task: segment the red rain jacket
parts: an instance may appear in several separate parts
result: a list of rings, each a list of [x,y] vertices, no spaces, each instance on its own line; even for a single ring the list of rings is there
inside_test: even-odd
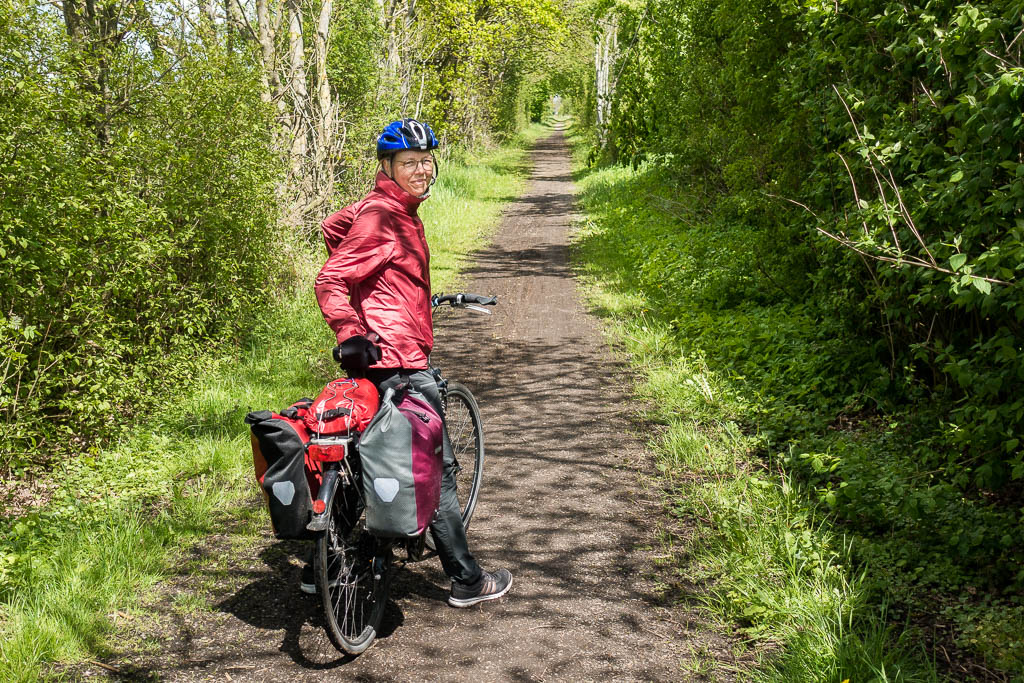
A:
[[[375,332],[380,338],[383,359],[372,367],[425,369],[433,341],[430,300],[429,251],[417,209],[424,199],[407,193],[383,172],[378,172],[374,189],[362,200],[329,216],[321,225],[329,256],[315,280],[315,292],[324,317],[336,335],[339,343],[353,336]]]

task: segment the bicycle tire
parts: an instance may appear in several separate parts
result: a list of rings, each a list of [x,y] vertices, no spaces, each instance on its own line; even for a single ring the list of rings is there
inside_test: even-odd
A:
[[[478,501],[482,481],[484,458],[484,440],[482,420],[478,404],[469,389],[459,382],[449,380],[445,409],[445,421],[456,462],[456,489],[464,525],[467,529]],[[428,531],[425,544],[432,550],[437,550],[432,536]]]
[[[362,506],[358,499],[358,495],[351,485],[342,484],[335,495],[328,527],[317,539],[316,556],[314,566],[317,589],[323,603],[326,632],[337,649],[353,655],[359,654],[368,648],[378,633],[388,595],[388,572],[390,568],[386,555],[378,558],[376,540],[365,530],[362,520]]]
[[[468,527],[478,501],[482,480],[484,460],[484,438],[482,420],[479,407],[474,397],[468,388],[459,382],[451,381],[448,386],[446,412],[445,417],[453,450],[458,466],[456,475],[457,487],[464,526]]]

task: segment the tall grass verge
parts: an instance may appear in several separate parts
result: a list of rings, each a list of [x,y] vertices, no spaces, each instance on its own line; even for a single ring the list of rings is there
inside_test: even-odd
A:
[[[212,532],[267,535],[270,527],[253,479],[248,430],[242,420],[249,410],[283,407],[301,396],[314,395],[338,371],[329,360],[334,340],[317,307],[311,284],[323,255],[309,255],[304,283],[282,296],[276,307],[254,324],[249,341],[227,355],[205,361],[206,372],[188,389],[135,426],[132,435],[114,446],[64,462],[51,473],[56,492],[46,504],[16,518],[0,518],[0,681],[34,681],[47,674],[47,663],[73,661],[110,654],[111,615],[141,609],[143,593],[167,577],[181,552]],[[454,286],[467,256],[487,238],[505,203],[521,191],[525,156],[522,142],[468,157],[443,169],[432,198],[422,209],[432,256],[432,280],[436,291]],[[534,138],[543,131],[535,128],[528,132]]]
[[[729,252],[708,250],[705,264],[694,264],[685,249],[663,249],[665,239],[702,240],[699,218],[673,219],[670,212],[657,210],[665,189],[641,170],[613,167],[584,172],[578,157],[577,176],[585,218],[575,236],[575,260],[586,284],[592,307],[607,319],[610,337],[627,352],[639,376],[637,391],[650,407],[646,418],[665,427],[653,441],[666,512],[695,530],[669,541],[679,579],[672,593],[682,600],[697,601],[719,618],[736,625],[756,654],[757,667],[741,674],[745,681],[938,681],[941,677],[910,626],[892,626],[883,606],[869,600],[864,589],[865,567],[853,565],[851,542],[838,531],[812,492],[788,475],[781,458],[766,456],[769,437],[758,429],[758,407],[763,399],[734,366],[709,361],[708,344],[748,344],[717,322],[722,313],[711,300],[670,301],[668,278],[703,278],[694,288],[728,276],[714,270],[716,263],[728,269]],[[768,328],[802,323],[780,310],[757,313]],[[649,254],[647,261],[637,261],[637,254]]]

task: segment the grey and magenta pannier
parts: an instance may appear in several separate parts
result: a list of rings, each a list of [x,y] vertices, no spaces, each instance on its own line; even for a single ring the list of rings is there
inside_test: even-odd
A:
[[[431,522],[439,506],[443,452],[443,426],[441,418],[429,403],[419,395],[408,391],[408,385],[404,385],[397,390],[389,388],[380,403],[380,408],[361,437],[359,450],[362,467],[367,529],[374,535],[393,538],[411,538],[423,533]]]

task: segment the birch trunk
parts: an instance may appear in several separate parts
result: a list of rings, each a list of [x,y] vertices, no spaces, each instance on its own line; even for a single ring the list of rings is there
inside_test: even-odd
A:
[[[291,150],[293,168],[302,161],[308,150],[307,138],[309,98],[306,86],[305,51],[302,30],[302,12],[300,0],[288,0],[287,4],[289,19],[289,87],[292,105],[291,112],[291,129],[292,133]]]
[[[316,184],[317,198],[320,202],[329,203],[334,191],[334,134],[337,123],[326,66],[327,60],[327,45],[331,17],[333,9],[333,0],[323,0],[318,19],[314,48],[317,95],[316,130],[316,152],[314,162],[314,168],[321,181]]]
[[[596,119],[599,146],[603,148],[607,141],[607,129],[613,95],[613,83],[611,76],[617,56],[617,40],[618,18],[614,15],[599,23],[601,31],[595,43],[596,99],[597,106]]]

